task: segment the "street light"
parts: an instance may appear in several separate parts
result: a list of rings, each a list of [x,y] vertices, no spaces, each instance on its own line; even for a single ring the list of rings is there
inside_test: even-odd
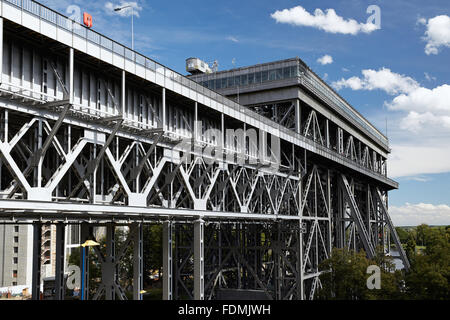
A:
[[[86,242],[81,245],[83,253],[82,260],[82,270],[81,289],[81,300],[84,300],[84,286],[85,274],[84,276],[85,270],[85,247],[89,247],[87,248],[94,246],[99,246],[100,244],[92,240],[87,240]]]
[[[125,5],[127,6],[119,7],[115,8],[114,11],[117,12],[118,12],[124,9],[131,8],[131,12],[132,28],[132,50],[134,50],[134,13],[133,6],[131,5]]]

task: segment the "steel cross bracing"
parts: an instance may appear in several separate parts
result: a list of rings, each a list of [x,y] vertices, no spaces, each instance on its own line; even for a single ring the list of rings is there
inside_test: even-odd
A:
[[[303,144],[281,139],[279,166],[275,171],[268,168],[267,156],[273,152],[267,136],[277,134],[268,130],[257,136],[257,144],[264,146],[263,157],[255,151],[254,145],[237,144],[225,134],[227,129],[255,129],[254,121],[226,114],[176,92],[175,88],[142,80],[120,68],[104,64],[73,49],[59,46],[48,50],[34,34],[27,31],[8,21],[8,33],[4,32],[4,20],[0,17],[2,60],[0,94],[0,217],[6,221],[28,221],[34,223],[33,278],[33,297],[38,298],[42,224],[58,223],[56,239],[64,239],[65,223],[81,225],[81,241],[95,239],[92,229],[106,223],[106,253],[93,249],[102,266],[101,285],[97,288],[84,287],[84,298],[126,299],[125,293],[118,283],[118,270],[123,251],[118,252],[114,245],[114,231],[117,223],[131,223],[127,246],[133,245],[133,299],[140,299],[142,286],[142,224],[164,221],[163,244],[163,299],[213,299],[230,290],[255,290],[268,299],[312,299],[320,288],[320,263],[330,256],[332,247],[347,247],[357,250],[364,249],[371,258],[376,247],[381,246],[388,252],[388,233],[399,242],[387,212],[387,190],[393,186],[386,178],[386,158],[375,149],[366,145],[307,105],[298,101],[261,107],[259,111],[284,126],[278,130],[296,132]],[[188,161],[184,161],[185,154],[177,146],[182,140],[195,146],[212,147],[217,152],[235,156],[213,161],[207,156],[194,152]],[[61,297],[61,278],[64,271],[64,251],[57,246],[57,297]],[[89,255],[79,264],[84,266],[84,283],[89,284]],[[224,140],[220,146],[208,129],[218,129]]]

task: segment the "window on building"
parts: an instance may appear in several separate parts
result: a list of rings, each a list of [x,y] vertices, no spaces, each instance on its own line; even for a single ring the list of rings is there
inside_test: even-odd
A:
[[[17,278],[17,272],[18,274],[17,270],[13,270],[13,278]]]
[[[19,226],[15,226],[14,228],[14,232],[19,232]]]
[[[281,69],[277,69],[276,72],[276,80],[280,80],[283,79],[283,69],[279,68]]]
[[[12,282],[12,286],[17,286],[17,282]]]
[[[261,84],[261,72],[256,72],[255,75],[255,83],[259,84],[260,82]]]
[[[273,81],[276,80],[276,70],[270,70],[269,73],[269,81]]]
[[[242,86],[244,86],[248,84],[248,76],[246,75],[241,75],[241,77],[240,82]]]
[[[268,71],[262,71],[262,82],[264,82],[268,81]]]
[[[249,75],[248,73],[248,84],[253,84],[254,82],[254,75],[255,77],[254,73],[250,73]]]
[[[14,243],[18,243],[19,242],[19,238],[20,237],[16,236],[14,238]]]
[[[14,249],[14,253],[18,253],[18,247],[14,247],[13,251]]]
[[[227,79],[227,84],[228,88],[230,88],[234,86],[234,77],[230,77],[228,78]]]
[[[215,83],[215,87],[216,89],[220,89],[222,88],[221,83],[221,79],[216,79]]]
[[[19,258],[15,257],[13,259],[13,264],[18,264],[18,259]]]
[[[283,69],[283,78],[286,79],[290,78],[291,76],[290,71],[291,73],[291,68],[289,67],[287,67]]]
[[[235,81],[234,82],[235,86],[240,86],[240,76],[235,76]]]

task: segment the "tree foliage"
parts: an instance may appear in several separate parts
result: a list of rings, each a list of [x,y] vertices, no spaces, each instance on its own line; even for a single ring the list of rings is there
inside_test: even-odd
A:
[[[316,296],[320,299],[355,300],[368,300],[375,299],[379,300],[420,299],[445,300],[450,299],[450,287],[449,283],[450,277],[450,227],[430,227],[426,225],[420,225],[416,229],[410,228],[404,231],[400,227],[398,233],[412,267],[408,272],[396,270],[391,258],[384,255],[382,249],[378,249],[374,260],[367,259],[363,251],[357,253],[344,249],[334,249],[331,257],[323,262],[319,268],[323,272],[320,278],[322,287]],[[369,290],[366,284],[369,276],[366,272],[369,265],[378,265],[381,270],[381,289]],[[424,251],[416,250],[416,244],[424,246]]]

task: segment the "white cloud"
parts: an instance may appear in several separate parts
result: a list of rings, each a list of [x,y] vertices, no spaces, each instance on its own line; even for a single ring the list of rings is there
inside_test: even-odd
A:
[[[430,19],[427,21],[423,18],[419,19],[419,23],[426,25],[427,30],[426,30],[424,39],[427,43],[425,48],[425,52],[427,55],[434,54],[438,54],[441,47],[450,47],[450,17],[446,15],[441,15]]]
[[[426,111],[432,111],[441,114],[450,114],[450,85],[445,84],[432,89],[422,87],[419,87],[407,93],[402,94],[393,99],[392,103],[387,105],[393,110],[405,110],[421,112]]]
[[[297,6],[292,8],[274,12],[271,16],[274,19],[279,23],[285,23],[297,26],[304,26],[316,28],[331,33],[336,33],[356,35],[361,32],[368,34],[380,28],[372,23],[360,23],[353,19],[345,19],[342,17],[337,15],[334,9],[326,9],[324,13],[321,9],[316,9],[312,15],[301,6]]]
[[[238,43],[239,41],[236,37],[232,36],[228,36],[226,39],[233,42]]]
[[[347,87],[353,90],[372,90],[379,89],[384,91],[391,95],[401,93],[408,93],[418,88],[419,84],[412,78],[392,72],[390,69],[382,68],[377,71],[369,69],[362,70],[363,78],[353,77],[346,79],[342,78],[340,81],[333,82],[332,86],[336,89],[339,90]]]
[[[317,62],[323,65],[329,64],[333,63],[333,59],[332,56],[328,55],[324,55],[324,56],[318,59],[317,58]]]
[[[388,111],[394,112],[389,115],[390,122],[395,123],[389,131],[392,151],[388,161],[389,175],[395,178],[416,176],[422,174],[450,172],[450,85],[444,84],[432,89],[424,88],[413,78],[393,72],[385,67],[377,71],[371,70],[362,70],[363,77],[353,77],[346,79],[342,79],[332,84],[337,90],[344,88],[350,88],[354,90],[381,90],[395,97],[384,103]]]
[[[415,140],[417,141],[405,141],[400,144],[394,144],[391,146],[392,152],[389,156],[388,161],[388,172],[389,176],[394,178],[405,177],[411,177],[426,174],[434,174],[446,172],[450,172],[450,148],[437,145],[427,146],[424,142]]]
[[[429,225],[450,225],[450,207],[444,204],[440,205],[427,204],[423,203],[415,204],[406,203],[405,205],[400,207],[392,206],[389,208],[389,212],[394,225],[399,226],[416,226],[425,223]]]
[[[119,15],[123,17],[131,17],[131,15],[133,15],[139,17],[139,12],[142,11],[142,7],[136,2],[119,1],[121,3],[117,3],[107,2],[104,7],[107,14],[111,15],[115,14]],[[114,11],[115,8],[123,7],[127,7],[125,6],[130,6],[129,8],[123,9],[119,11]]]
[[[437,79],[437,78],[432,76],[426,72],[424,72],[424,73],[426,80],[431,82],[432,81],[436,81]]]
[[[450,85],[445,84],[432,89],[420,87],[410,92],[398,96],[386,104],[390,110],[396,110],[407,111],[408,115],[402,119],[400,125],[402,129],[404,129],[417,132],[423,129],[432,129],[436,131],[439,129],[450,130]]]
[[[349,72],[350,70],[344,67],[342,69],[343,72]]]

